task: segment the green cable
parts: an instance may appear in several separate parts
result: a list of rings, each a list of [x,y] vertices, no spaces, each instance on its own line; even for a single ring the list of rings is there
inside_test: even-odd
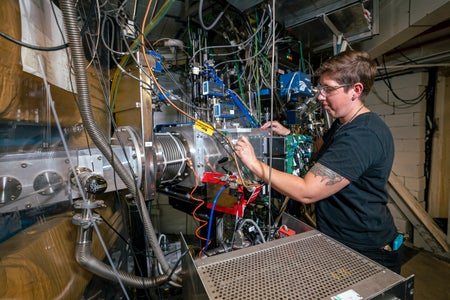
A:
[[[244,101],[245,97],[244,90],[242,84],[241,77],[239,71],[239,66],[237,60],[237,53],[235,56],[236,61],[235,64],[235,70],[238,77],[238,83],[241,96],[241,97]]]
[[[300,52],[301,62],[302,70],[305,74],[306,72],[306,70],[304,60],[302,48],[302,43],[303,42],[299,41],[300,47]]]

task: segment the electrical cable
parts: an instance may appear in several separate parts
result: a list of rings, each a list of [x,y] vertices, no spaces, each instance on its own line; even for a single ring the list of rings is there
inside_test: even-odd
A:
[[[141,48],[143,55],[145,61],[151,78],[152,78],[153,82],[167,102],[171,104],[175,109],[183,115],[190,119],[194,121],[197,121],[197,119],[181,109],[170,100],[165,93],[163,89],[158,82],[153,72],[147,57],[146,55],[144,39],[142,35],[141,39],[142,38]]]
[[[159,23],[168,11],[175,0],[167,0],[161,7],[158,12],[156,16],[145,26],[145,30],[142,33],[143,36],[145,36],[151,32]],[[118,68],[115,72],[112,80],[111,87],[111,108],[114,112],[115,103],[117,95],[119,85],[122,75],[122,71]],[[138,48],[142,40],[141,37],[138,37],[129,48],[134,50]],[[120,64],[123,68],[127,65],[131,56],[129,52],[129,54],[123,57]]]
[[[104,36],[105,26],[107,22],[109,23],[112,28],[111,32],[112,31],[113,33],[116,29],[115,30],[115,25],[112,21],[110,17],[106,15],[105,17],[104,15],[101,25],[101,40],[104,46],[110,53],[120,55],[126,55],[130,52],[123,52],[117,51],[111,48],[105,40]],[[115,37],[115,35],[111,35],[111,45],[114,45]],[[114,55],[111,56],[114,57]]]
[[[139,250],[137,253],[133,247],[125,237],[119,232],[100,214],[96,211],[93,212],[99,214],[101,218],[103,223],[104,223],[121,239],[130,250],[132,256],[136,259],[136,257],[139,252]],[[142,270],[140,265],[138,264],[136,264],[136,266],[141,275],[142,273],[143,275],[143,270]],[[163,273],[165,272],[161,272],[161,275],[165,274]],[[160,266],[159,262],[158,265]]]
[[[208,230],[206,244],[202,251],[203,252],[207,250],[210,242],[210,236],[212,228],[213,218],[215,207],[218,200],[223,191],[227,188],[227,185],[223,185],[219,191],[216,195],[212,204],[209,221],[208,228]]]
[[[203,0],[200,0],[199,4],[199,8],[198,12],[199,18],[200,23],[203,28],[204,29],[208,31],[215,27],[219,21],[230,4],[228,3],[224,10],[221,12],[220,13],[210,26],[206,26],[204,23],[203,18]]]
[[[239,109],[242,112],[249,122],[251,127],[259,127],[259,125],[255,119],[254,118],[249,112],[249,110],[240,99],[238,99],[236,94],[232,90],[228,89],[226,91],[227,93],[230,97],[232,101]],[[225,86],[224,82],[218,77],[216,73],[206,61],[205,64],[208,70],[209,70],[208,75],[216,82],[221,84]]]
[[[253,38],[256,34],[264,29],[264,23],[263,23],[257,27],[255,31],[248,39],[243,42],[233,45],[207,46],[209,47],[200,48],[192,54],[191,61],[197,56],[197,54],[203,51],[209,50],[229,48],[237,48],[237,50],[232,52],[224,53],[216,53],[215,56],[229,56],[229,55],[238,53],[242,51],[241,49],[245,49],[247,45],[248,45],[253,42]],[[239,61],[241,60],[237,60],[235,61]]]
[[[200,180],[193,166],[192,162],[188,157],[187,160],[187,164],[193,173],[195,178],[195,185],[192,189],[189,195],[191,199],[196,201],[200,203],[195,207],[195,208],[192,213],[193,218],[200,224],[197,228],[195,232],[195,235],[198,239],[206,241],[208,239],[206,238],[201,236],[199,232],[203,227],[207,225],[208,222],[197,217],[197,210],[204,205],[205,201],[196,197],[193,195],[197,188],[198,188]]]
[[[265,237],[261,229],[257,223],[254,220],[250,219],[246,218],[248,219],[243,219],[241,220],[239,225],[237,229],[238,230],[242,229],[243,225],[247,223],[251,223],[255,227],[259,234],[261,238],[263,243],[267,242],[266,241]]]
[[[243,102],[239,100],[237,96],[232,90],[228,89],[226,91],[232,100],[234,104],[238,107],[241,112],[242,112],[249,122],[251,127],[255,128],[259,127],[259,125],[257,121],[255,119],[244,106]]]
[[[175,270],[176,270],[178,265],[179,265],[181,261],[184,257],[186,255],[190,252],[190,249],[186,249],[180,256],[173,267],[171,273],[169,275],[169,279],[173,274]]]
[[[178,82],[174,77],[172,72],[168,69],[167,68],[164,63],[162,63],[162,67],[165,72],[169,77],[175,85],[181,92],[185,99],[186,99],[190,98],[188,96]],[[195,105],[184,100],[180,97],[178,96],[174,96],[178,98],[176,100],[182,103],[191,108],[195,111],[197,110],[201,110],[206,111],[210,109],[201,107]],[[166,95],[167,93],[171,94],[172,93],[164,89]],[[153,51],[156,52],[156,50],[152,48]],[[160,39],[160,40],[164,40],[165,38]],[[154,42],[157,43],[159,40]]]
[[[390,91],[395,98],[409,107],[415,105],[419,103],[425,99],[426,93],[426,89],[420,94],[416,97],[411,99],[404,99],[399,96],[398,95],[394,90],[391,83],[389,78],[388,75],[389,74],[386,68],[385,58],[384,54],[382,57],[383,67],[386,77],[383,78],[383,81]],[[403,108],[401,107],[397,106],[399,108]]]
[[[160,275],[164,275],[164,271],[163,271],[160,263],[158,261],[157,263],[157,273],[158,271]],[[169,279],[168,283],[173,286],[181,288],[183,286],[179,284],[170,280]],[[166,241],[165,241],[167,244],[167,239],[166,235],[162,234],[161,233],[158,239],[158,242],[161,246],[161,242],[162,238],[165,238]],[[165,255],[167,256],[174,253],[178,252],[181,249],[175,249],[175,250],[168,252]],[[178,259],[176,263],[172,268],[174,271],[179,263]],[[180,255],[183,257],[185,254]]]
[[[236,62],[249,61],[249,62],[258,57],[264,52],[265,54],[266,52],[264,48],[261,48],[258,52],[249,57],[247,57],[244,59],[237,59],[233,60],[233,59],[221,62],[216,64],[215,67],[218,67],[224,64],[232,63]],[[210,46],[209,48],[211,48]]]
[[[50,52],[51,51],[57,51],[65,49],[69,47],[68,43],[62,45],[51,47],[43,47],[29,44],[16,39],[10,36],[5,33],[0,31],[0,36],[20,46],[22,46],[33,50]]]
[[[100,21],[101,17],[100,6],[98,0],[95,0],[96,5],[97,9],[97,13],[98,18],[97,25],[97,33],[96,35],[97,37],[95,41],[95,45],[93,51],[91,50],[92,55],[91,60],[87,65],[86,68],[90,68],[89,67],[93,62],[98,54],[98,47],[101,39],[100,37],[101,29],[101,25]]]
[[[148,89],[154,90],[152,86],[148,85],[150,84],[139,79],[133,75],[125,71],[121,65],[117,63],[113,55],[112,57],[114,61],[115,61],[117,66],[122,72],[146,85],[150,88]],[[135,51],[132,51],[126,43],[126,41],[124,41],[127,48],[128,48],[128,52],[127,53],[131,56],[138,66],[140,66],[139,62],[136,57],[132,54]],[[183,99],[177,99],[184,104],[189,106],[195,109],[204,109],[202,108],[198,108],[187,102],[182,100]],[[165,95],[165,94],[169,93],[166,90],[161,87],[161,94]],[[150,77],[146,70],[140,67],[142,72],[149,77]],[[165,68],[164,64],[163,67]],[[175,80],[172,81],[176,82]],[[143,35],[144,34],[140,35],[143,36]],[[182,88],[181,91],[183,91]],[[156,95],[156,90],[155,93]]]
[[[300,58],[301,60],[301,71],[305,73],[306,73],[306,69],[303,55],[303,48],[302,43],[303,42],[299,41]]]

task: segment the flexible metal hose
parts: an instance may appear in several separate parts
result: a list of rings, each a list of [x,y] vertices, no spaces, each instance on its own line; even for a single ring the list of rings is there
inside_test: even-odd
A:
[[[64,23],[70,47],[73,67],[75,75],[78,95],[78,106],[84,127],[95,144],[112,166],[115,166],[115,171],[122,180],[137,201],[139,211],[150,246],[153,250],[156,257],[164,270],[165,274],[171,274],[171,269],[160,247],[148,212],[146,207],[144,198],[136,185],[134,180],[127,170],[122,164],[118,164],[119,160],[114,153],[110,150],[109,139],[107,139],[97,123],[92,112],[89,89],[89,85],[86,72],[84,53],[81,41],[81,37],[77,25],[77,12],[74,2],[70,0],[61,0],[60,4],[63,15]],[[106,274],[112,271],[97,262],[86,263],[86,266],[93,267],[92,272]],[[175,281],[180,281],[182,280],[175,274],[170,278]],[[94,261],[95,257],[89,256]],[[83,246],[80,250],[84,250]],[[155,281],[160,283],[160,280]],[[102,270],[96,269],[101,268]]]
[[[96,275],[109,280],[117,282],[117,275],[123,283],[127,286],[136,288],[145,289],[158,286],[166,282],[169,277],[166,275],[150,278],[141,277],[124,272],[120,271],[115,272],[111,267],[100,261],[96,257],[92,255],[91,250],[92,242],[77,244],[76,249],[76,259],[79,264],[89,270]]]

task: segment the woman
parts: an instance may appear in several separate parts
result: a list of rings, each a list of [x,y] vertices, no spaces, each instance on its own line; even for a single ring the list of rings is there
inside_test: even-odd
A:
[[[302,203],[315,203],[318,230],[398,273],[400,272],[401,263],[398,248],[392,244],[398,235],[392,216],[387,206],[388,197],[386,186],[392,166],[394,155],[394,143],[389,129],[379,117],[364,106],[364,101],[373,86],[376,70],[376,65],[366,52],[349,51],[338,54],[322,64],[315,74],[320,77],[319,94],[318,98],[329,115],[335,119],[331,127],[325,134],[315,164],[303,178],[271,169],[271,186],[282,194]],[[268,182],[269,178],[269,166],[258,160],[250,143],[243,137],[236,142],[235,150],[240,159],[255,175]],[[281,135],[289,134],[289,130],[276,121],[263,124],[263,130],[272,127],[272,131]]]

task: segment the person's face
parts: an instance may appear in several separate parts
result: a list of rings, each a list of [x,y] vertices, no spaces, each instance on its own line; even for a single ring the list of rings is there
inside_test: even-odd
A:
[[[347,85],[342,85],[338,83],[333,79],[325,74],[323,74],[320,79],[320,93],[318,97],[322,104],[324,108],[332,118],[343,118],[347,114],[349,109],[350,109],[349,105],[352,101],[352,88]]]

